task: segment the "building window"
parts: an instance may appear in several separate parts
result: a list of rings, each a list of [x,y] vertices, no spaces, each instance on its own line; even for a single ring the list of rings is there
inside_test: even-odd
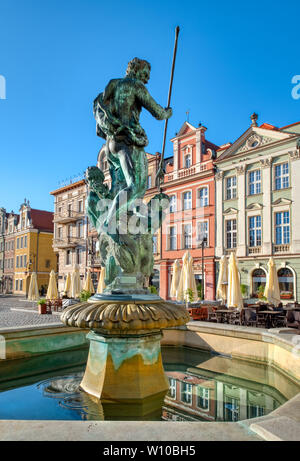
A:
[[[227,249],[236,248],[237,240],[236,242],[237,232],[236,223],[236,219],[232,219],[230,220],[226,220],[226,247]]]
[[[209,410],[209,404],[210,390],[206,388],[199,386],[198,385],[197,402],[197,406],[202,409],[205,410]]]
[[[48,268],[50,268],[50,263],[51,263],[49,259],[46,259],[45,263],[45,267]]]
[[[71,217],[72,215],[72,204],[68,204],[68,216]]]
[[[226,397],[224,402],[225,408],[225,421],[230,421],[235,422],[239,420],[239,400],[234,398]]]
[[[260,194],[261,192],[261,171],[259,170],[255,170],[257,171],[253,171],[249,172],[249,177],[248,175],[249,181],[249,195]]]
[[[170,213],[175,212],[176,212],[176,195],[172,195],[170,198]]]
[[[197,240],[198,244],[201,244],[202,240],[204,240],[204,246],[207,247],[208,245],[208,221],[202,221],[197,223]]]
[[[149,190],[152,186],[152,176],[150,175],[148,175],[147,182],[147,187]]]
[[[17,292],[19,289],[18,284],[19,286],[19,280],[15,280],[15,288]]]
[[[290,222],[289,211],[284,211],[286,212],[280,212],[275,214],[275,240],[277,245],[284,244],[289,244],[290,242]]]
[[[198,190],[198,206],[200,207],[204,207],[208,206],[208,187],[204,187]]]
[[[275,168],[275,189],[278,190],[286,188],[290,187],[289,186],[289,164],[287,163],[282,163],[284,164],[276,165]]]
[[[27,255],[24,255],[23,259],[24,263],[24,267],[26,268],[27,260]]]
[[[76,249],[76,262],[77,264],[81,264],[82,262],[82,254],[81,249]]]
[[[21,237],[20,242],[20,248],[23,248],[23,237]]]
[[[21,280],[23,279],[19,280],[19,291],[22,291],[23,289],[23,280]]]
[[[192,224],[185,224],[183,227],[183,248],[186,249],[192,248]]]
[[[23,255],[21,255],[20,258],[20,268],[24,267],[23,266]]]
[[[188,153],[184,156],[184,168],[189,168],[191,165],[191,155],[192,154]]]
[[[192,209],[192,192],[190,191],[188,191],[183,194],[183,209],[186,210]]]
[[[80,214],[83,210],[83,201],[81,200],[79,201],[78,202],[78,211]]]
[[[265,415],[265,408],[261,406],[257,405],[249,405],[248,408],[248,419],[254,418],[257,417],[261,417]]]
[[[172,378],[170,378],[169,381],[169,394],[171,398],[176,399],[176,379]]]
[[[258,297],[258,293],[263,292],[266,284],[266,274],[264,270],[260,268],[256,268],[252,273],[252,292],[254,297]]]
[[[261,246],[262,242],[262,237],[261,220],[261,216],[260,215],[256,216],[249,217],[249,246],[252,247],[257,247]]]
[[[82,238],[83,236],[83,222],[81,221],[79,222],[78,223],[78,237]]]
[[[169,249],[172,250],[176,250],[177,248],[177,241],[176,228],[174,225],[173,227],[169,227]]]
[[[236,180],[236,176],[233,176],[226,179],[226,198],[227,200],[231,199],[236,198],[237,192]]]
[[[153,241],[153,254],[157,254],[157,235],[153,235],[152,239]]]
[[[25,236],[24,239],[24,248],[27,248],[27,236]]]
[[[68,230],[68,238],[72,237],[72,225],[68,225],[67,232]]]
[[[185,403],[190,404],[192,403],[192,384],[183,382],[181,384],[181,401]]]
[[[19,256],[17,256],[16,259],[16,268],[19,268]]]
[[[17,238],[17,249],[19,249],[19,238]]]
[[[71,250],[67,250],[66,253],[66,265],[70,265],[71,263]]]
[[[58,227],[57,231],[58,229],[58,239],[61,239],[62,237],[62,227]]]
[[[282,268],[278,270],[278,277],[280,293],[280,297],[283,299],[290,299],[294,298],[294,277],[292,271],[288,268]]]

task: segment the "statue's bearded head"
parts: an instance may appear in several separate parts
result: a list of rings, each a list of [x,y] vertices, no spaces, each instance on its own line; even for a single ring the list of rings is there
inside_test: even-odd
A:
[[[145,60],[144,60],[137,58],[133,58],[128,64],[126,72],[126,76],[135,78],[142,81],[145,85],[147,83],[150,77],[151,66],[150,63]]]

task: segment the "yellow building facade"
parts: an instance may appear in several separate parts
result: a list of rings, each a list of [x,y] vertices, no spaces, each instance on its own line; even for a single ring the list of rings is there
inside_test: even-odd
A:
[[[57,273],[57,258],[52,248],[53,242],[53,213],[41,210],[32,209],[26,201],[21,205],[17,231],[15,237],[15,249],[14,294],[27,295],[29,287],[32,271],[37,273],[38,286],[39,290],[44,286],[47,289],[50,273],[52,269]]]

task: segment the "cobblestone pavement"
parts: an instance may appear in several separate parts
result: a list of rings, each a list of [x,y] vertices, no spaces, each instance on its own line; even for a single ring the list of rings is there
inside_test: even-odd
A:
[[[0,295],[0,329],[12,327],[32,326],[42,324],[61,324],[59,316],[55,315],[38,315],[37,310],[36,303],[27,301],[26,299],[18,296],[8,295]],[[21,309],[32,310],[32,312],[25,312],[11,309]]]

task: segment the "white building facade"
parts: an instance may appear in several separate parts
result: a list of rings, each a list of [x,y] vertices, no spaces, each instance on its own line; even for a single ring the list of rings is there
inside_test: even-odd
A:
[[[278,274],[282,302],[292,301],[300,299],[300,144],[300,122],[280,129],[265,123],[258,127],[257,122],[257,115],[253,113],[251,126],[231,145],[219,151],[216,163],[216,247],[215,251],[217,260],[224,254],[228,255],[234,250],[238,260],[241,284],[245,285],[246,295],[256,297],[266,284],[267,265],[270,255],[274,257]]]

